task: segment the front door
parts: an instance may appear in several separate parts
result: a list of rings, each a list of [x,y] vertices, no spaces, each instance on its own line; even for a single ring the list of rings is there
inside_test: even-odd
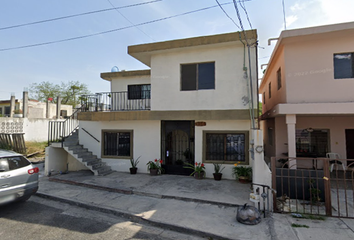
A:
[[[347,159],[352,159],[352,161],[347,161],[347,167],[350,164],[352,164],[351,167],[354,167],[354,129],[347,129],[345,130],[346,144],[346,149]]]
[[[161,149],[162,151],[161,155],[164,162],[164,169],[166,174],[188,175],[193,171],[184,167],[187,163],[194,164],[194,128],[195,124],[194,121],[162,121],[161,138]]]

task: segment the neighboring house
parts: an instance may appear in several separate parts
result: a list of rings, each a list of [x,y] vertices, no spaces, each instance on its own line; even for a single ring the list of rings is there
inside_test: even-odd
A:
[[[239,32],[138,45],[128,47],[128,54],[150,67],[150,70],[125,71],[102,73],[101,77],[111,83],[111,92],[81,97],[83,101],[83,112],[78,114],[79,123],[79,142],[114,170],[128,172],[131,158],[139,158],[138,172],[147,172],[147,162],[162,158],[166,174],[185,174],[183,164],[188,163],[203,162],[206,166],[207,177],[211,177],[214,170],[212,163],[222,163],[226,167],[223,173],[225,178],[232,178],[231,169],[237,161],[247,165],[252,165],[249,152],[251,121],[250,113],[251,109],[250,92],[257,97],[257,30],[246,31],[246,38],[251,47],[251,68],[248,64],[247,46],[244,46],[245,40],[244,35]],[[253,117],[257,112],[257,98],[253,102]],[[250,70],[251,69],[252,84],[250,84]],[[248,86],[254,86],[251,91]]]
[[[0,134],[24,134],[24,139],[27,141],[48,141],[48,124],[50,120],[61,121],[72,114],[73,110],[71,105],[58,104],[41,102],[34,100],[28,99],[28,92],[24,92],[24,99],[16,99],[12,95],[10,100],[6,100],[0,101]],[[57,119],[57,111],[59,116]]]
[[[354,85],[354,22],[284,31],[280,35],[259,88],[259,92],[262,96],[262,105],[263,113],[261,117],[263,126],[265,147],[265,156],[268,160],[271,156],[283,157],[326,157],[326,153],[331,152],[339,153],[342,159],[354,159],[354,97],[353,93]]]

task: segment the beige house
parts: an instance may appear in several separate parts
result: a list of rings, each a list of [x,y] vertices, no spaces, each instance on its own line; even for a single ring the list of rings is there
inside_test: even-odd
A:
[[[342,159],[354,159],[354,97],[353,93],[354,85],[354,22],[284,31],[280,35],[260,85],[259,92],[262,96],[263,113],[261,117],[264,132],[265,156],[268,160],[271,156],[283,157],[325,157],[328,152],[338,153]],[[347,164],[354,162],[348,160]]]
[[[128,53],[151,69],[143,70],[101,73],[101,77],[111,83],[111,91],[83,97],[83,112],[79,113],[79,142],[114,170],[128,172],[130,167],[129,159],[141,156],[137,172],[147,172],[146,163],[155,159],[162,159],[166,174],[188,174],[182,166],[187,163],[203,162],[206,167],[207,177],[212,177],[214,170],[213,163],[222,163],[225,167],[223,178],[233,178],[231,170],[234,163],[239,162],[246,165],[252,165],[249,149],[251,138],[252,119],[257,111],[257,30],[246,31],[246,37],[239,32],[138,45],[128,47]],[[246,39],[250,47],[251,66],[249,66]]]

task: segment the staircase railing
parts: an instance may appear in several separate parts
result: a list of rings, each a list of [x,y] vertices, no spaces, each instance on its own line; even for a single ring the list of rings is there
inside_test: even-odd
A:
[[[66,137],[70,136],[79,126],[79,122],[77,117],[82,108],[77,108],[71,116],[67,118],[63,121],[50,121],[48,125],[48,145],[51,143],[56,142],[60,142],[63,147],[63,143]]]

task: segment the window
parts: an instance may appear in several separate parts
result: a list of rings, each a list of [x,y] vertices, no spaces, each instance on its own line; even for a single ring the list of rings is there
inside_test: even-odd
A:
[[[121,157],[130,158],[132,155],[132,141],[133,131],[131,130],[102,130],[102,155],[105,157],[113,157],[117,156]]]
[[[263,104],[266,104],[266,101],[265,92],[263,92]]]
[[[10,115],[10,106],[5,106],[5,115]]]
[[[277,80],[278,90],[282,87],[281,78],[281,68],[279,68],[277,72]]]
[[[15,157],[10,157],[0,158],[0,172],[5,172],[7,171],[14,170],[30,165],[30,162],[25,158],[21,156],[13,156]]]
[[[204,132],[204,137],[203,141],[204,145],[204,159],[207,161],[212,161],[235,162],[239,162],[248,163],[248,157],[247,159],[248,154],[246,150],[246,145],[248,145],[248,132]]]
[[[188,64],[182,64],[181,67],[181,90],[184,91],[194,90],[209,89],[215,89],[215,62],[208,62],[210,63]]]
[[[271,97],[271,83],[269,83],[269,100]]]
[[[132,100],[133,99],[150,99],[151,97],[151,93],[150,95],[151,89],[151,85],[149,84],[145,84],[141,85],[128,85],[128,99]]]
[[[354,78],[354,53],[343,53],[339,54],[334,54],[333,63],[334,61],[334,77],[335,79]]]
[[[300,157],[326,157],[326,153],[329,152],[328,146],[329,138],[328,140],[329,135],[329,131],[325,129],[314,130],[314,129],[309,128],[307,129],[297,129],[296,132],[296,148],[297,156]]]

